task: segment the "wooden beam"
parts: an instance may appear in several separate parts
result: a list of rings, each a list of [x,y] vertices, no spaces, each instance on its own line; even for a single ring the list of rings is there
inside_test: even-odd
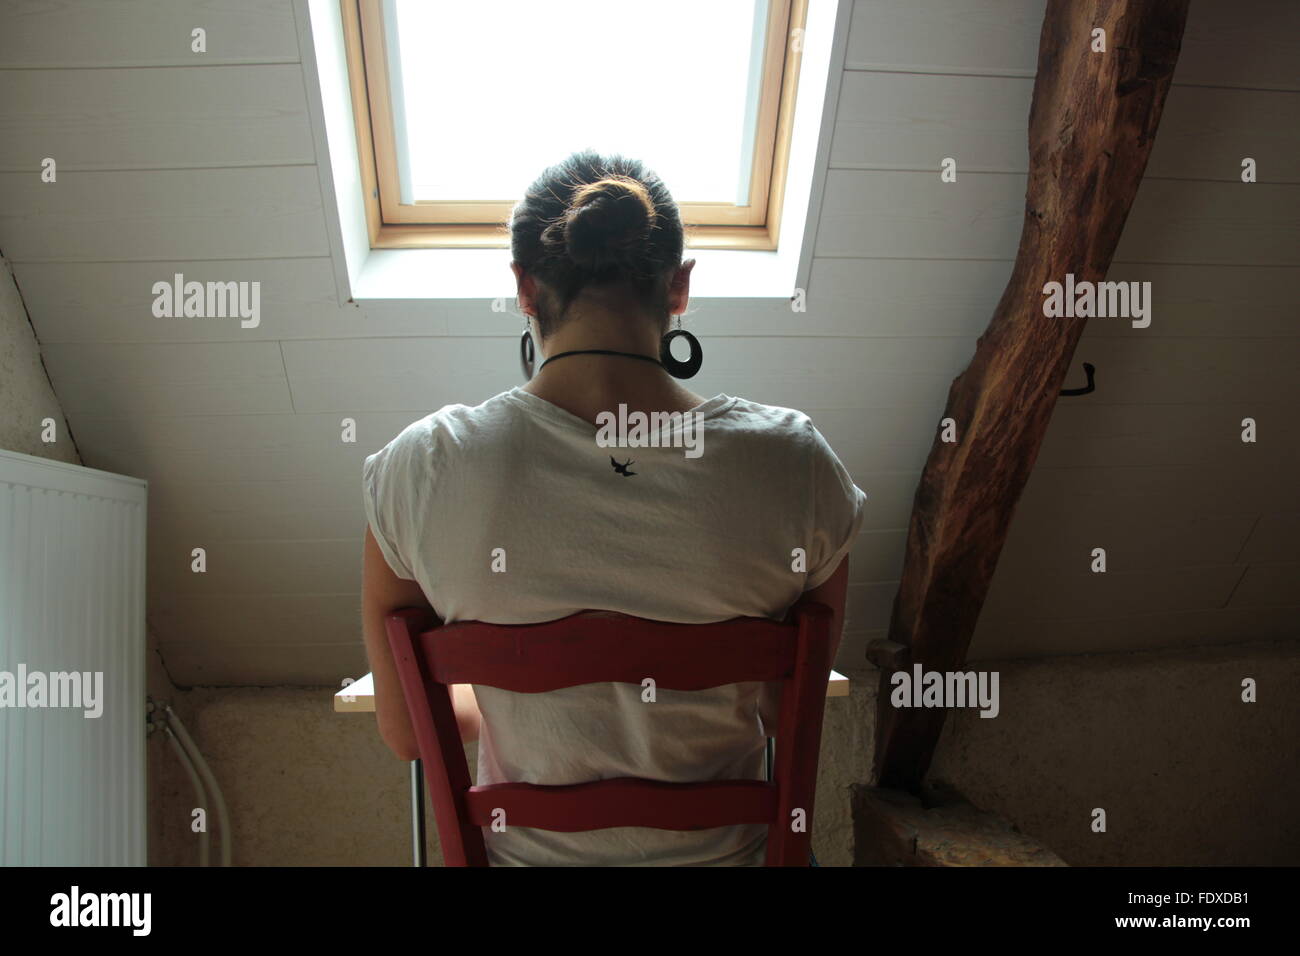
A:
[[[1047,282],[1104,280],[1148,159],[1179,51],[1189,0],[1049,0],[1043,23],[1028,131],[1030,164],[1022,235],[1011,277],[969,366],[951,385],[944,417],[956,420],[957,442],[935,440],[914,500],[902,576],[887,640],[908,649],[907,658],[931,672],[961,669],[1018,499],[1029,476],[1086,318],[1046,318],[1043,289]],[[873,778],[881,786],[917,791],[932,757],[946,714],[945,708],[895,709],[890,703],[890,670],[881,670]],[[1104,30],[1105,52],[1094,52],[1096,29]]]

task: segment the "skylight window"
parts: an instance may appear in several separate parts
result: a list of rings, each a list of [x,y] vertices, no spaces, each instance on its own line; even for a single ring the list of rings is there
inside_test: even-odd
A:
[[[344,0],[361,164],[374,178],[368,199],[372,246],[505,246],[503,224],[526,187],[546,167],[585,147],[640,159],[663,178],[682,208],[692,247],[775,249],[806,0],[658,0],[651,6],[619,0],[485,0]]]

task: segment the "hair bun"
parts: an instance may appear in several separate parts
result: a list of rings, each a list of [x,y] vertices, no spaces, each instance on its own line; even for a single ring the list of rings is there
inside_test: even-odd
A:
[[[635,264],[641,244],[649,235],[656,218],[655,206],[645,186],[634,178],[623,176],[609,176],[581,186],[574,193],[563,221],[565,248],[570,259],[585,270],[600,271],[613,267],[627,267]]]

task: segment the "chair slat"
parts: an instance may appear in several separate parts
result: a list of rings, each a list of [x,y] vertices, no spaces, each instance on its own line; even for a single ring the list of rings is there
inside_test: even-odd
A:
[[[534,693],[594,682],[625,682],[638,684],[651,677],[659,689],[698,690],[736,682],[778,680],[790,675],[794,665],[796,629],[792,624],[746,617],[699,625],[652,621],[610,612],[585,612],[549,622],[529,625],[501,625],[464,621],[438,628],[419,635],[431,677],[441,683],[482,684],[512,691]]]
[[[730,780],[695,783],[670,783],[634,778],[615,778],[564,787],[509,783],[470,788],[465,799],[469,823],[479,826],[498,824],[571,832],[630,826],[677,830],[696,830],[741,823],[770,824],[775,814],[778,800],[776,785],[763,781]]]

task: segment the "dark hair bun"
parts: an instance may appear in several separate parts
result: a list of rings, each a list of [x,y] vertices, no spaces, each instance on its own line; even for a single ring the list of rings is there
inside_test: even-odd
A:
[[[512,209],[509,226],[511,254],[522,273],[534,277],[539,287],[537,318],[543,340],[563,321],[570,307],[587,287],[618,285],[634,299],[653,305],[656,312],[666,312],[669,281],[674,270],[680,267],[686,241],[681,211],[661,178],[639,161],[619,154],[603,155],[586,148],[545,169],[524,191],[524,197]]]
[[[581,186],[575,190],[563,220],[553,225],[563,230],[564,247],[569,258],[579,267],[593,272],[634,269],[641,257],[642,247],[656,220],[655,206],[645,186],[633,177],[614,175]],[[558,241],[559,235],[542,238]]]

